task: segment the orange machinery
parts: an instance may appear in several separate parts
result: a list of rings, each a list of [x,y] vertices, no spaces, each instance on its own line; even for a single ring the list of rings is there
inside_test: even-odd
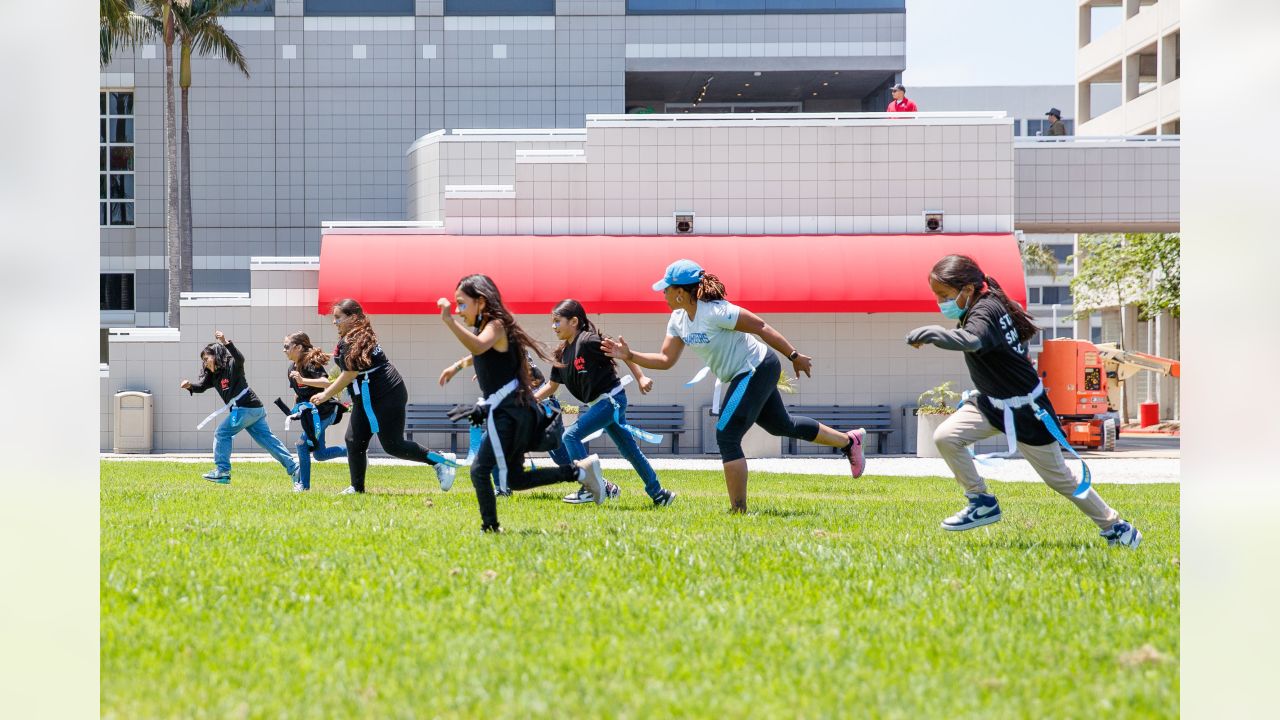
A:
[[[1180,361],[1147,354],[1121,350],[1113,343],[1095,345],[1087,341],[1068,338],[1046,340],[1037,361],[1038,371],[1068,440],[1073,446],[1114,450],[1119,422],[1111,408],[1120,406],[1122,383],[1141,372],[1149,371],[1180,378]]]

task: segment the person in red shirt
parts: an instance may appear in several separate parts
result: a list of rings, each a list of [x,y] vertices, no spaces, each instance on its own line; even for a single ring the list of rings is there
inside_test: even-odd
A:
[[[911,100],[906,97],[904,85],[897,84],[891,87],[892,101],[887,105],[886,112],[890,113],[899,112],[918,112],[917,105]]]

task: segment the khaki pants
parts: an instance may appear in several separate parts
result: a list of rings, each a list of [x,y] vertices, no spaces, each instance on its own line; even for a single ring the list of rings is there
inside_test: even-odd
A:
[[[978,441],[1002,433],[1002,429],[994,428],[974,405],[966,403],[960,410],[949,417],[935,432],[934,439],[939,451],[966,493],[988,493],[986,482],[978,473],[973,459],[968,452],[968,446]],[[1118,513],[1106,504],[1094,489],[1090,489],[1085,496],[1079,498],[1072,496],[1078,482],[1067,466],[1058,443],[1039,446],[1018,442],[1017,446],[1021,454],[1032,466],[1047,485],[1071,501],[1101,529],[1106,530],[1120,519]]]

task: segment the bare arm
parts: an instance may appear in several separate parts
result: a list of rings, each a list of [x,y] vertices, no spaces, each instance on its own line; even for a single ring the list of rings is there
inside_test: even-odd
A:
[[[660,353],[642,353],[631,350],[624,337],[620,336],[615,340],[611,338],[605,338],[602,342],[602,349],[607,356],[629,362],[644,368],[663,370],[671,369],[681,356],[685,344],[681,339],[668,335],[664,339]]]
[[[310,402],[315,405],[319,405],[335,397],[355,379],[360,372],[347,370],[340,373],[322,392],[317,394],[311,398]]]
[[[641,368],[633,362],[629,361],[624,361],[630,371],[635,379],[642,394],[646,394],[652,390],[653,386],[653,380],[647,377]]]
[[[791,356],[798,351],[783,335],[758,316],[748,310],[740,308],[738,317],[734,329],[743,332],[751,333],[760,337],[767,345],[792,361],[797,379],[801,373],[811,377],[812,358],[802,354],[796,354],[793,360]]]
[[[438,380],[439,385],[443,387],[446,384],[459,372],[463,369],[473,364],[473,355],[468,354],[442,371]]]
[[[540,402],[556,394],[561,386],[560,384],[553,381],[548,381],[541,386],[534,392],[534,399]]]
[[[451,306],[441,299],[441,320],[472,355],[480,355],[492,348],[498,343],[499,339],[505,341],[505,332],[498,334],[504,330],[501,321],[493,321],[486,324],[479,333],[472,333],[470,329],[464,325],[460,319],[454,317],[451,312]]]

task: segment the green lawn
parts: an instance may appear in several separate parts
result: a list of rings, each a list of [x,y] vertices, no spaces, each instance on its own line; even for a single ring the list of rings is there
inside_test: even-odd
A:
[[[335,496],[347,484],[345,463],[319,465],[313,492],[295,496],[277,465],[240,463],[228,488],[199,479],[207,464],[103,462],[101,486],[101,713],[108,718],[349,717],[902,717],[1140,718],[1177,716],[1179,655],[1179,491],[1175,485],[1099,486],[1103,496],[1145,532],[1140,550],[1108,549],[1091,523],[1068,502],[1039,484],[993,484],[1004,509],[1004,522],[965,533],[944,533],[936,524],[963,504],[952,479],[753,475],[750,516],[730,516],[720,473],[664,472],[661,478],[680,495],[673,507],[654,509],[633,472],[607,471],[624,488],[621,500],[600,507],[564,505],[568,484],[498,500],[505,535],[482,535],[474,495],[464,476],[450,494],[439,493],[429,469],[371,466],[366,496]]]

